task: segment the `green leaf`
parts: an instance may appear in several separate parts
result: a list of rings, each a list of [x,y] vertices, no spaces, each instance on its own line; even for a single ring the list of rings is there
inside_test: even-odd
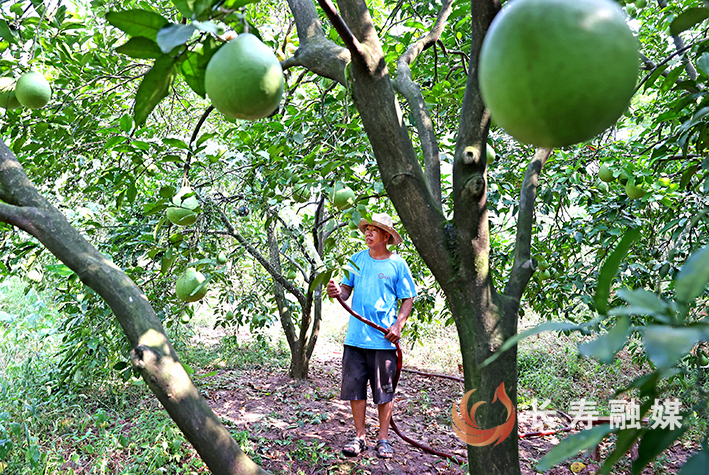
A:
[[[696,172],[698,168],[699,167],[695,164],[687,168],[683,173],[680,182],[680,189],[682,189],[686,188],[690,181],[692,177]]]
[[[166,138],[163,138],[162,141],[164,144],[169,145],[173,147],[182,149],[187,150],[189,150],[189,146],[182,140],[174,138],[168,138],[170,137]]]
[[[632,465],[632,474],[636,475],[641,473],[643,468],[648,464],[659,454],[665,450],[688,429],[684,426],[673,430],[667,429],[653,429],[648,431],[642,438],[638,450],[638,456]]]
[[[697,297],[702,294],[709,281],[709,244],[699,250],[692,253],[679,271],[675,278],[676,299],[680,302],[687,304],[691,303]]]
[[[660,93],[663,94],[667,92],[673,88],[676,84],[677,80],[684,70],[684,66],[680,65],[668,73],[660,87]]]
[[[613,280],[622,260],[627,253],[631,246],[640,235],[640,228],[629,228],[626,232],[615,249],[602,265],[598,280],[594,301],[597,311],[602,314],[606,313],[608,309],[608,301],[610,294],[610,288]]]
[[[162,55],[162,51],[156,42],[145,37],[139,36],[131,38],[124,44],[116,48],[115,51],[119,53],[124,54],[130,57],[141,59],[150,59],[157,58]]]
[[[521,340],[530,336],[546,331],[577,331],[582,330],[595,323],[594,321],[583,324],[575,324],[567,322],[562,322],[548,321],[517,334],[505,341],[497,351],[483,362],[479,367],[481,368],[485,367],[496,360],[503,352],[511,348]]]
[[[118,28],[133,37],[142,36],[152,40],[156,40],[159,30],[163,27],[169,24],[169,21],[157,13],[145,10],[135,9],[137,10],[130,10],[114,12],[110,12],[106,14],[106,20],[112,25]]]
[[[618,432],[616,443],[612,452],[607,456],[603,462],[603,464],[597,473],[599,475],[605,475],[609,474],[614,464],[629,451],[642,432],[642,429],[625,429]]]
[[[160,29],[156,36],[157,43],[162,52],[166,54],[170,52],[176,47],[183,45],[190,39],[195,30],[195,26],[192,24],[182,25],[184,24],[171,24]]]
[[[181,15],[185,18],[191,18],[194,12],[193,11],[190,4],[194,1],[182,0],[172,0],[173,5],[177,8]]]
[[[4,19],[0,19],[0,36],[9,43],[15,43],[17,39],[16,35],[9,27],[8,23]]]
[[[226,0],[223,5],[223,8],[228,9],[236,9],[249,4],[258,2],[260,0]]]
[[[595,340],[585,343],[579,345],[578,349],[581,354],[594,357],[605,364],[609,364],[613,362],[615,354],[624,347],[630,327],[630,320],[626,317],[621,317],[609,332],[599,337]]]
[[[703,73],[708,76],[709,76],[709,53],[703,53],[697,61],[697,66],[701,71]]]
[[[575,456],[581,451],[597,445],[609,434],[613,431],[608,424],[603,424],[571,435],[567,437],[549,451],[540,461],[536,468],[538,471],[542,472],[550,469],[554,466],[570,458]]]
[[[683,466],[678,475],[709,475],[709,455],[706,450],[702,450],[691,457]]]
[[[183,55],[185,60],[180,63],[180,70],[185,80],[192,90],[202,98],[206,97],[205,80],[206,63],[204,55],[193,51],[188,51]]]
[[[705,332],[701,329],[697,327],[673,327],[657,325],[649,325],[638,329],[643,337],[644,346],[649,358],[660,368],[668,368],[674,366],[679,360],[683,356],[699,341],[705,338]]]
[[[670,25],[670,31],[673,36],[677,35],[682,32],[693,27],[707,18],[709,18],[709,9],[705,8],[696,7],[694,8],[690,8],[675,18]]]
[[[672,323],[674,319],[674,312],[670,304],[669,304],[653,293],[644,289],[638,289],[632,290],[623,288],[617,291],[617,295],[628,303],[629,307],[617,307],[612,309],[608,314],[615,315],[644,315],[651,316],[663,323]]]
[[[145,76],[138,89],[135,100],[134,111],[134,118],[136,125],[143,125],[148,116],[162,99],[167,96],[175,76],[175,60],[167,55],[163,55],[156,60],[152,68]]]
[[[209,21],[203,21],[205,22],[197,21],[193,21],[192,24],[196,29],[210,33],[217,36],[223,34],[224,30],[222,27],[213,22]]]
[[[128,133],[132,130],[133,121],[132,117],[128,114],[125,114],[121,117],[120,122],[120,126],[122,130],[126,133]]]

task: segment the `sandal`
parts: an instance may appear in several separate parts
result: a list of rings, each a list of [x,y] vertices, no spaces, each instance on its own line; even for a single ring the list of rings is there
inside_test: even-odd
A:
[[[390,443],[387,439],[382,439],[377,442],[376,447],[378,457],[388,459],[393,458],[393,450]]]
[[[342,451],[345,456],[353,457],[358,455],[366,450],[367,448],[366,442],[362,438],[354,437],[348,444],[343,447]]]

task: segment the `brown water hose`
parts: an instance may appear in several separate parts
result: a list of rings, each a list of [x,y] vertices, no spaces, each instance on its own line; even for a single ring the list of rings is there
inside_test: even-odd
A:
[[[460,465],[468,461],[459,456],[434,449],[410,438],[401,432],[396,424],[392,413],[390,424],[392,428],[399,437],[410,444],[421,449],[426,452],[445,458],[449,459]],[[387,333],[387,329],[371,321],[360,315],[350,308],[339,295],[336,298],[347,312],[359,320],[385,334]],[[401,348],[398,341],[395,343],[397,358],[397,370],[394,377],[393,388],[396,389],[402,369],[403,356]],[[451,376],[425,373],[410,370],[406,371],[422,375],[441,377],[462,381],[462,379]]]

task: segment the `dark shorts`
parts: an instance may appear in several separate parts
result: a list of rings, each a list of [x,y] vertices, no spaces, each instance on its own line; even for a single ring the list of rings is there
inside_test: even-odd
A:
[[[345,345],[343,353],[342,366],[342,384],[340,398],[344,400],[367,400],[367,381],[372,389],[373,400],[375,404],[382,404],[392,401],[394,397],[393,381],[397,368],[397,361],[396,350],[378,350],[366,349]]]

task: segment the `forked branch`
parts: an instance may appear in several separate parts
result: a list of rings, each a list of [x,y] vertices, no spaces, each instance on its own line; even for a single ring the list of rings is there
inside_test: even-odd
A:
[[[410,66],[420,53],[436,43],[440,38],[441,34],[452,9],[453,0],[445,0],[434,25],[430,31],[409,47],[397,62],[397,77],[394,83],[395,90],[403,95],[409,104],[412,113],[414,117],[422,148],[426,176],[430,187],[435,199],[440,206],[442,201],[441,192],[440,163],[439,148],[432,120],[419,85],[413,81]]]

